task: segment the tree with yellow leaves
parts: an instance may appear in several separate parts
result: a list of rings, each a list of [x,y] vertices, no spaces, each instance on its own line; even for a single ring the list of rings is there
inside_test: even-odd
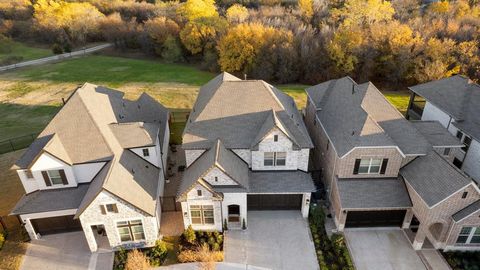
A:
[[[214,0],[188,0],[182,4],[177,10],[177,14],[183,18],[188,21],[192,21],[199,18],[210,17],[214,17],[218,16],[218,12],[217,12]]]
[[[235,4],[233,5],[227,9],[226,13],[226,17],[229,22],[234,23],[241,23],[245,21],[248,17],[249,16],[247,8],[239,4]]]
[[[165,17],[156,17],[158,18],[151,19],[145,22],[144,28],[152,40],[155,45],[155,50],[156,54],[161,55],[163,50],[165,41],[170,37],[174,38],[179,36],[180,29],[177,23],[172,20]]]
[[[390,2],[381,0],[346,0],[342,8],[334,8],[331,13],[334,20],[341,22],[344,26],[357,25],[362,25],[366,26],[371,24],[375,22],[384,21],[388,21],[392,19],[395,11]]]
[[[227,21],[223,18],[219,17],[209,17],[207,18],[200,18],[193,21],[188,22],[185,26],[180,33],[180,38],[184,46],[193,54],[204,53],[205,51],[214,49],[217,41],[221,35],[225,33],[228,25]]]
[[[314,11],[314,9],[313,0],[298,0],[298,6],[301,12],[303,17],[308,20],[309,20],[312,18]]]

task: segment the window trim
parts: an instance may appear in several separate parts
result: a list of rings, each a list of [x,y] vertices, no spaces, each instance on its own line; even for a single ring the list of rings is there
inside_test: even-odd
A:
[[[460,231],[457,237],[455,244],[460,245],[474,245],[476,246],[480,244],[480,243],[471,243],[473,237],[480,237],[480,227],[470,226],[463,226]],[[462,234],[462,230],[465,228],[470,228],[470,230],[468,234],[466,233]],[[459,242],[459,238],[461,237],[465,237],[466,236],[467,237],[465,241],[466,242]],[[478,230],[478,235],[474,235],[477,233]]]
[[[385,159],[379,158],[375,158],[371,157],[373,158],[360,158],[360,161],[358,169],[358,174],[367,175],[380,174],[383,163]],[[360,172],[360,168],[362,167],[366,167],[367,166],[362,166],[362,160],[369,160],[367,172]],[[378,167],[378,172],[373,172],[371,171],[372,167],[372,164],[374,160],[376,160],[380,161],[379,165],[374,165],[374,167]]]
[[[131,218],[133,219],[123,220],[115,220],[116,230],[121,243],[137,242],[141,241],[145,241],[146,239],[145,235],[144,222],[142,218]],[[121,238],[121,234],[119,230],[119,228],[128,228],[130,239],[130,240],[123,241]],[[133,231],[133,227],[136,227],[141,226],[142,229],[143,239],[136,239],[135,236],[135,232]],[[141,223],[139,224],[130,224],[134,222],[134,221],[138,221]],[[122,222],[127,223],[124,225],[120,225],[118,224]]]
[[[287,166],[287,153],[286,151],[282,151],[280,152],[264,152],[264,167],[283,167]],[[273,154],[272,161],[272,165],[266,165],[265,162],[267,160],[265,156],[267,155],[265,154]],[[278,158],[279,154],[284,154],[285,158],[284,159],[284,164],[280,165],[278,164],[278,160],[283,160],[283,158],[281,159]],[[267,159],[270,160],[270,159],[271,158]]]

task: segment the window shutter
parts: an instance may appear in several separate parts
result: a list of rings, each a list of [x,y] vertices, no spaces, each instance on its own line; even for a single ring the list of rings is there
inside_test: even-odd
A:
[[[385,174],[388,162],[388,159],[383,159],[382,165],[381,167],[380,174]]]
[[[355,175],[358,174],[360,164],[361,160],[362,159],[357,159],[356,158],[355,163],[353,174]]]
[[[68,185],[68,183],[64,170],[59,170],[59,173],[62,180],[62,182],[64,185]]]
[[[106,215],[106,210],[104,205],[100,205],[101,213],[102,215]]]
[[[118,209],[116,204],[113,204],[113,211],[116,213],[118,213]]]
[[[41,172],[45,182],[46,186],[51,186],[51,184],[47,171],[43,171]]]

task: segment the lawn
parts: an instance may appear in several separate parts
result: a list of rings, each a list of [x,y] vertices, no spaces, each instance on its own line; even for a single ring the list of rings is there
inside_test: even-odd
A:
[[[13,207],[24,193],[23,187],[15,171],[9,169],[17,159],[23,154],[23,150],[0,155],[0,186],[2,187],[0,193],[0,216],[2,216],[6,222],[9,233],[4,246],[0,252],[0,269],[5,270],[14,270],[18,269],[26,249],[26,244],[22,242],[23,238],[21,233],[18,221],[15,217],[7,217]]]
[[[410,98],[410,95],[408,91],[383,91],[382,93],[386,96],[387,100],[398,109],[404,116],[407,110]]]
[[[19,42],[10,42],[6,43],[0,41],[0,63],[7,60],[8,58],[12,59],[14,58],[18,61],[13,62],[18,62],[36,59],[45,57],[49,56],[53,54],[51,50],[47,49],[33,47]]]

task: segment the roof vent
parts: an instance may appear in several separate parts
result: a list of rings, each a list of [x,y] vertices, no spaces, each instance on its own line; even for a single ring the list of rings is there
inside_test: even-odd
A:
[[[140,105],[139,103],[137,106],[137,107],[139,110],[141,106]]]
[[[125,103],[123,102],[122,101],[122,106],[125,107]]]
[[[352,83],[352,96],[355,92],[355,85],[356,84]]]
[[[145,165],[145,168],[149,168],[149,166],[147,165]]]
[[[355,135],[355,131],[353,129],[351,136],[354,136]]]
[[[132,167],[131,172],[133,174],[135,174],[135,171]]]

